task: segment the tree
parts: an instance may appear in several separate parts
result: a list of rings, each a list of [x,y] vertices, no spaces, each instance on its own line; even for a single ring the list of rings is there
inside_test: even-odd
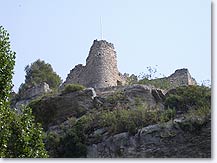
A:
[[[42,129],[39,124],[35,123],[32,113],[30,108],[24,108],[22,112],[19,114],[14,110],[10,109],[10,100],[9,100],[12,87],[12,82],[13,70],[15,63],[15,52],[11,51],[9,39],[9,35],[5,29],[0,25],[0,157],[47,157],[47,153],[44,147],[43,138],[43,134]]]
[[[35,119],[33,115],[32,114],[32,109],[27,107],[23,107],[21,115],[16,112],[7,108],[5,109],[6,115],[4,112],[1,116],[1,121],[0,123],[2,128],[0,132],[1,132],[0,139],[0,146],[1,144],[0,155],[1,157],[14,158],[44,158],[48,157],[47,152],[45,149],[45,146],[43,142],[44,134],[40,124],[39,123],[35,123]]]
[[[27,65],[25,68],[26,75],[25,76],[25,83],[20,86],[20,88],[19,92],[21,91],[25,91],[25,90],[43,82],[45,82],[49,85],[51,89],[57,89],[61,83],[61,79],[59,75],[57,75],[57,73],[53,71],[53,69],[51,65],[42,60],[38,59],[30,65]]]
[[[5,29],[1,26],[0,27],[0,105],[8,103],[8,101],[9,95],[13,85],[12,84],[13,69],[15,64],[15,52],[12,52],[10,48],[9,35]]]

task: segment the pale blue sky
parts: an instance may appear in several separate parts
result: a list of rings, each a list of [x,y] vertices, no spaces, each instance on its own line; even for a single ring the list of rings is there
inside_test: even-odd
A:
[[[13,80],[16,92],[23,81],[25,77],[24,67],[39,58],[51,64],[54,69],[61,77],[64,81],[70,70],[77,64],[84,64],[90,48],[94,39],[100,39],[100,16],[102,17],[103,31],[103,39],[114,44],[117,54],[119,71],[138,75],[142,72],[146,72],[146,67],[158,65],[158,72],[167,76],[173,73],[176,69],[183,68],[188,68],[192,76],[199,82],[207,79],[211,80],[211,4],[210,0],[15,0],[0,0],[0,23],[10,34],[12,50],[16,52],[16,61],[15,72]]]

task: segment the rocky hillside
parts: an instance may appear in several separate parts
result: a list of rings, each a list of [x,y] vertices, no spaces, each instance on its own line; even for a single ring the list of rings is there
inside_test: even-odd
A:
[[[135,84],[137,85],[112,87],[103,89],[83,88],[78,88],[72,85],[71,88],[56,94],[49,94],[36,98],[28,104],[33,110],[37,121],[41,123],[46,132],[47,136],[45,141],[50,157],[86,157],[93,158],[104,157],[108,158],[125,157],[140,157],[151,158],[149,157],[160,158],[164,157],[173,158],[211,158],[211,93],[209,88],[198,86],[183,86],[167,91],[160,90],[150,86]]]
[[[92,144],[87,147],[87,157],[94,158],[102,157],[104,158],[111,157],[115,158],[116,157],[151,158],[160,158],[164,157],[169,158],[196,158],[211,157],[211,119],[207,119],[202,125],[194,124],[190,121],[185,119],[175,119],[168,122],[160,124],[149,125],[143,128],[139,129],[135,135],[130,135],[129,132],[124,132],[110,136],[105,135],[108,133],[103,133],[102,140],[101,142]],[[100,132],[100,130],[97,131]]]

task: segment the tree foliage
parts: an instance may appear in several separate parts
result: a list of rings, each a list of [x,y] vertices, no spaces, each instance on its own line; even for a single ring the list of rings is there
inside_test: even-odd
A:
[[[25,68],[26,75],[25,76],[25,83],[20,86],[20,92],[27,89],[32,87],[38,84],[42,84],[40,83],[45,82],[53,89],[57,89],[61,83],[61,79],[59,75],[57,75],[56,71],[55,73],[52,67],[49,63],[45,63],[45,61],[38,59],[30,65],[27,65]]]
[[[9,95],[13,85],[12,84],[13,70],[15,63],[15,52],[11,51],[10,47],[9,36],[9,35],[5,29],[1,26],[0,27],[0,104],[7,102],[8,102]]]
[[[0,157],[14,157],[18,158],[19,157],[48,157],[44,148],[42,130],[39,124],[36,124],[30,108],[26,108],[19,114],[14,110],[10,109],[10,102],[9,100],[11,92],[12,86],[12,82],[13,70],[15,63],[15,52],[11,51],[9,39],[9,35],[5,29],[1,25],[0,30]]]
[[[1,119],[0,124],[1,128],[0,143],[0,155],[1,157],[14,158],[44,158],[48,157],[43,141],[44,135],[43,136],[43,131],[40,124],[39,123],[35,123],[34,117],[33,117],[31,108],[24,107],[21,114],[19,114],[15,111],[8,109],[10,108],[5,108],[4,112],[1,112]]]

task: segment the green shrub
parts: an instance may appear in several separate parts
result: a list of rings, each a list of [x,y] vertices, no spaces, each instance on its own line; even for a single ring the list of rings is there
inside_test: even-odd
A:
[[[174,85],[168,81],[169,80],[163,78],[155,79],[149,79],[145,78],[140,80],[139,79],[138,84],[152,85],[156,87],[156,88],[165,89],[169,89],[174,87]]]
[[[76,121],[73,117],[69,119],[68,120],[68,126],[60,125],[60,132],[58,133],[52,131],[47,134],[46,143],[46,147],[51,157],[68,158],[82,158],[86,157],[87,151],[86,145],[87,139],[87,133],[91,126],[91,116],[83,116],[78,120]]]
[[[86,157],[87,150],[86,146],[82,140],[82,137],[79,136],[77,131],[76,128],[67,128],[69,129],[65,130],[65,133],[60,133],[58,134],[54,132],[49,132],[46,141],[46,146],[50,156],[52,157],[69,158],[73,158]]]
[[[163,75],[162,74],[157,72],[157,67],[153,67],[149,66],[145,68],[147,68],[147,73],[143,72],[139,74],[141,75],[137,76],[133,74],[130,77],[127,73],[126,79],[127,85],[135,84],[139,84],[150,85],[157,87],[155,88],[165,89],[169,89],[175,87],[175,85],[170,82],[165,78],[159,77]]]
[[[179,124],[179,125],[184,131],[188,131],[196,133],[196,134],[200,132],[202,127],[211,119],[211,108],[207,106],[203,106],[201,107],[193,108],[189,110],[188,111],[184,116],[186,120],[185,122]]]
[[[170,108],[174,108],[178,111],[182,112],[186,112],[191,108],[196,108],[205,106],[210,107],[211,107],[211,89],[203,86],[181,86],[183,87],[178,87],[174,90],[168,93],[165,100],[165,106]]]
[[[207,106],[202,106],[194,109],[190,109],[185,116],[188,119],[192,122],[194,123],[203,124],[210,115],[211,113],[211,108]]]
[[[172,109],[168,109],[164,111],[160,111],[153,109],[152,110],[146,106],[142,108],[140,107],[134,110],[126,109],[122,108],[118,108],[112,111],[106,110],[104,110],[96,114],[94,113],[88,114],[83,116],[79,119],[77,123],[77,127],[79,126],[78,132],[82,131],[82,133],[88,134],[94,131],[94,129],[99,128],[106,128],[107,130],[110,134],[114,134],[122,132],[128,132],[131,134],[135,134],[137,131],[137,129],[147,126],[147,125],[159,123],[166,122],[174,118],[176,112]]]
[[[63,93],[68,93],[78,91],[83,90],[86,88],[82,85],[78,84],[68,84],[68,86],[67,84],[62,92]]]
[[[174,109],[169,109],[171,108],[167,109],[163,112],[162,113],[159,118],[160,120],[160,122],[165,122],[170,120],[174,118],[176,114],[176,110]]]
[[[77,130],[71,129],[67,131],[67,132],[64,136],[60,138],[60,151],[59,153],[60,157],[67,158],[71,158],[86,157],[86,153],[87,151],[86,146],[87,145],[83,144],[81,137],[77,134],[79,132],[75,131]]]
[[[48,152],[51,157],[86,157],[87,151],[87,145],[93,143],[100,142],[102,135],[92,133],[98,129],[104,129],[111,135],[123,132],[129,132],[129,134],[133,135],[137,133],[138,129],[153,124],[166,122],[172,119],[175,113],[173,109],[168,109],[164,111],[159,111],[155,109],[151,109],[145,105],[143,108],[139,107],[134,110],[130,110],[122,108],[119,108],[112,111],[106,110],[102,110],[99,112],[89,113],[83,116],[76,120],[74,118],[69,120],[68,126],[62,125],[61,133],[49,133],[46,144]],[[89,137],[91,134],[91,138]]]
[[[124,92],[120,91],[116,91],[116,92],[108,96],[106,99],[109,103],[113,104],[117,104],[118,102],[126,100],[126,98]]]

